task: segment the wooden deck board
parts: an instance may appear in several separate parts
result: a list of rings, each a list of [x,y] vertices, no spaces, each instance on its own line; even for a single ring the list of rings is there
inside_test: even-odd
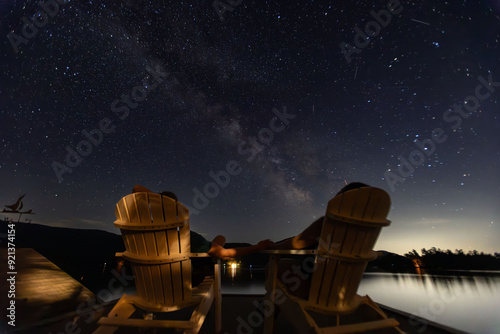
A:
[[[15,294],[16,316],[16,329],[35,324],[43,324],[48,323],[62,317],[69,312],[76,310],[79,304],[87,301],[94,297],[93,293],[39,253],[33,249],[27,248],[16,249],[16,289]],[[2,309],[8,301],[4,296],[7,296],[6,284],[1,283],[0,288]],[[2,247],[0,254],[1,262],[6,264],[7,251]],[[5,282],[6,271],[4,270],[0,272],[0,281]],[[7,330],[13,329],[8,326]]]

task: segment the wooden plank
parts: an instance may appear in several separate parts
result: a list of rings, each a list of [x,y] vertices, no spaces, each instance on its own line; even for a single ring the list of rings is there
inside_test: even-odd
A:
[[[283,255],[315,255],[319,252],[316,250],[311,249],[301,250],[297,250],[294,249],[290,250],[263,250],[258,252],[261,253],[266,254]],[[194,254],[204,254],[202,253],[191,253]]]
[[[313,284],[319,284],[319,286],[314,293],[318,305],[327,305],[331,287],[331,282],[335,274],[337,261],[328,259],[321,264],[323,264],[321,281],[318,279],[314,280]],[[321,239],[328,248],[321,249],[322,252],[330,253],[336,250],[343,240],[344,228],[343,226],[338,224],[328,216],[324,223],[324,227],[322,230],[322,234]]]
[[[138,210],[136,198],[135,194],[124,197],[124,198],[128,214],[128,222],[136,224],[141,223],[140,216]],[[141,255],[147,255],[146,251],[145,242],[142,235],[133,232],[133,233],[129,234],[129,243],[133,243],[135,246],[135,253]]]
[[[181,203],[179,202],[177,202],[177,208],[178,220],[180,221],[187,220],[189,217],[189,209]]]
[[[321,297],[321,293],[325,293],[324,281],[330,279],[333,274],[334,268],[327,269],[328,267],[328,261],[324,258],[316,257],[315,262],[315,267],[311,281],[311,285],[309,293],[309,301],[315,304],[327,301],[325,296]],[[328,253],[332,252],[332,247],[334,250],[339,242],[338,237],[336,241],[334,237],[339,235],[339,231],[337,231],[339,227],[334,220],[327,216],[326,215],[323,225],[318,246],[318,253]]]
[[[136,203],[139,217],[141,224],[146,225],[153,225],[149,201],[148,197],[148,193],[136,193]],[[155,233],[150,231],[146,231],[142,232],[137,231],[137,233],[142,233],[144,240],[144,246],[147,253],[143,255],[152,256],[156,256],[158,255],[156,242],[155,237]]]
[[[346,231],[344,241],[340,250],[341,255],[342,254],[352,254],[353,250],[355,246],[358,235],[358,226],[354,226],[351,224],[346,224]]]
[[[328,203],[326,212],[330,212],[336,215],[339,215],[340,213],[340,209],[342,205],[342,201],[344,194],[340,194],[331,199]]]
[[[353,192],[357,192],[357,190],[353,190],[353,191],[346,192],[342,194],[340,205],[338,209],[338,214],[342,216],[352,217],[353,210],[355,206],[356,198]]]
[[[162,204],[163,212],[164,222],[168,223],[171,222],[177,222],[176,201],[166,196],[162,196]]]
[[[221,259],[217,259],[217,261],[214,265],[214,287],[215,321],[215,333],[220,333],[222,330],[222,306],[221,283]]]
[[[318,249],[319,253],[324,252],[328,253],[330,248],[331,248],[336,225],[335,224],[334,220],[329,217],[326,216],[324,221],[319,239],[318,244]]]
[[[346,287],[343,285],[344,281],[344,277],[346,272],[346,265],[344,262],[330,259],[331,262],[335,262],[336,266],[336,271],[334,276],[330,279],[329,284],[331,287],[329,294],[325,296],[327,300],[323,303],[320,303],[320,306],[325,306],[334,307],[338,306],[339,300],[344,300],[345,292]]]
[[[167,229],[167,235],[168,247],[169,255],[173,255],[181,253],[180,252],[180,247],[178,230],[177,228]]]
[[[136,193],[135,196],[135,203],[136,203],[138,219],[142,225],[143,224],[149,225],[152,223],[151,214],[149,206],[148,195],[147,193]]]
[[[391,318],[392,319],[385,319],[374,321],[355,324],[345,325],[337,327],[331,327],[321,328],[320,331],[321,334],[337,334],[358,333],[362,333],[379,329],[394,327],[398,326],[400,324],[396,320]]]
[[[169,306],[174,305],[174,298],[172,281],[171,264],[165,264],[160,266],[161,275],[163,284],[163,294],[165,302],[166,305]]]
[[[214,299],[214,284],[211,284],[209,290],[205,294],[200,302],[192,314],[190,321],[193,325],[194,323],[193,333],[197,333],[201,327],[211,306]]]
[[[148,198],[150,205],[151,215],[153,224],[163,224],[164,222],[163,209],[161,196],[158,194],[148,194]],[[164,256],[169,255],[167,245],[166,233],[165,230],[154,231],[154,237],[156,245],[156,249],[158,256]]]
[[[381,199],[380,195],[381,195],[377,190],[376,188],[369,188],[370,193],[368,194],[370,195],[368,200],[364,204],[364,213],[362,219],[365,220],[373,220],[373,213],[377,210],[379,203]]]
[[[332,283],[337,275],[338,267],[338,260],[331,259],[327,259],[326,261],[324,273],[318,298],[318,305],[323,306],[328,305],[329,295],[330,297],[332,287]]]
[[[170,263],[171,276],[172,298],[174,304],[182,302],[183,298],[182,268],[180,262]],[[178,228],[174,228],[166,230],[167,238],[167,242],[169,255],[174,255],[180,253],[180,249]],[[168,222],[176,222],[177,220],[175,202],[173,199],[163,196],[163,205],[165,221]]]
[[[331,247],[328,251],[328,253],[332,254],[337,253],[341,253],[344,242],[346,236],[347,228],[347,223],[341,222],[336,222],[336,226],[335,231],[332,237],[332,242]]]
[[[127,207],[128,218],[128,222],[135,223],[141,223],[140,218],[137,207],[135,196],[135,194],[132,194],[125,197],[124,196],[125,203],[126,209]]]
[[[185,225],[179,228],[180,252],[183,253],[189,253],[191,252],[190,241],[190,231],[189,220],[186,220]]]
[[[172,286],[174,301],[174,303],[181,303],[183,299],[183,285],[181,273],[182,272],[181,263],[179,262],[173,262],[175,263],[171,263],[172,277]]]
[[[191,261],[187,260],[170,264],[170,279],[165,284],[166,293],[168,294],[173,304],[180,303],[184,300],[191,300],[192,289],[191,282]],[[189,221],[185,226],[181,228],[180,232],[175,228],[167,230],[167,242],[169,255],[174,255],[183,252],[190,253],[190,244]],[[167,222],[177,222],[176,202],[169,198],[163,197],[163,206],[164,220]]]
[[[116,205],[115,210],[115,215],[117,219],[122,221],[125,222],[130,222],[128,214],[128,211],[126,207],[126,203],[125,198],[121,198]]]
[[[155,266],[150,266],[151,275],[154,294],[154,302],[158,304],[165,304],[165,301],[163,292],[163,288],[164,282],[163,282],[161,273],[160,269],[160,265],[153,265]]]
[[[179,263],[181,263],[182,277],[181,276],[182,285],[183,301],[187,301],[191,300],[192,294],[192,278],[191,261],[189,258],[188,260],[184,260]]]
[[[150,206],[151,218],[152,222],[156,224],[160,224],[164,222],[163,208],[161,195],[158,194],[148,193],[148,201]]]
[[[154,232],[156,247],[157,245],[157,252],[158,256],[167,256],[169,255],[167,237],[165,229],[160,231],[158,231]]]
[[[182,284],[182,298],[185,302],[191,300],[192,292],[192,287],[191,260],[185,260],[181,262],[182,278],[181,276]],[[191,253],[190,238],[190,234],[189,219],[186,218],[185,225],[179,228],[179,233],[178,235],[179,239],[180,253]]]
[[[206,276],[202,282],[194,288],[193,289],[193,300],[196,300],[197,302],[201,301],[201,298],[207,293],[211,286],[214,282],[214,277],[212,276]]]
[[[369,203],[371,196],[371,188],[364,188],[360,189],[357,189],[351,193],[351,192],[346,193],[350,200],[352,199],[351,218],[359,219],[361,220],[365,219],[365,215],[367,204]]]
[[[352,255],[360,256],[361,255],[365,253],[364,251],[367,240],[368,234],[370,229],[369,228],[360,226],[359,228],[358,226],[358,231],[356,240],[352,249]]]
[[[135,254],[136,253],[137,253],[136,245],[134,239],[133,233],[132,233],[127,230],[121,230],[122,236],[126,250],[127,250]]]
[[[364,252],[367,253],[368,253],[373,250],[379,235],[381,231],[381,229],[375,229],[367,236],[365,245],[364,246]]]
[[[136,254],[143,256],[147,256],[148,254],[147,252],[146,241],[144,237],[144,234],[136,231],[135,230],[132,234],[136,247]]]
[[[132,249],[134,249],[135,254],[140,254],[145,252],[139,249],[139,245],[142,245],[142,242],[137,242],[138,238],[140,240],[142,240],[142,237],[137,235],[137,233],[133,232],[129,234],[129,241],[131,245]]]
[[[182,271],[181,265],[178,261],[174,263],[171,263],[171,281],[173,296],[173,300],[174,304],[182,302],[183,294],[182,288],[183,288],[181,275]],[[174,255],[180,253],[179,247],[178,232],[177,228],[167,230],[167,235],[169,255]]]
[[[366,267],[366,263],[361,263],[357,264],[351,264],[351,267],[349,277],[347,277],[347,284],[346,295],[349,302],[350,304],[354,300],[356,295],[364,272]]]
[[[324,274],[326,265],[326,258],[318,256],[316,256],[314,269],[311,281],[311,284],[309,292],[309,302],[313,304],[317,304],[322,284]]]
[[[183,300],[187,301],[191,300],[192,292],[192,279],[191,260],[185,260],[181,262],[182,278],[182,288]],[[179,244],[181,253],[191,253],[190,238],[190,232],[189,219],[187,218],[183,227],[179,227]]]
[[[172,328],[187,329],[191,329],[195,326],[189,321],[175,320],[154,320],[134,319],[112,318],[102,318],[101,324],[108,326],[129,326],[133,327],[154,328]]]
[[[343,300],[341,305],[345,307],[352,304],[353,300],[358,288],[361,277],[359,270],[359,267],[364,267],[358,263],[352,264],[354,263],[345,263],[345,268],[344,277],[341,284],[342,288],[343,296]],[[360,276],[356,277],[356,275],[357,274]]]
[[[140,280],[143,287],[143,290],[145,293],[142,297],[147,301],[152,303],[155,299],[154,294],[151,277],[150,266],[145,265],[141,265],[139,266],[141,274],[141,278]]]
[[[136,309],[133,305],[126,301],[126,295],[119,300],[113,308],[108,315],[109,318],[118,319],[122,320],[130,317],[134,313]],[[100,326],[92,333],[97,334],[111,334],[120,328],[117,326],[104,326],[104,324],[108,318],[103,318],[99,319],[98,324],[103,326]]]
[[[271,255],[269,261],[267,269],[267,278],[265,282],[265,290],[266,288],[265,300],[269,301],[275,305],[275,295],[277,283],[277,273],[278,275],[277,266],[277,255]],[[263,334],[269,334],[273,333],[274,321],[274,312],[271,316],[265,317],[264,322]]]
[[[159,255],[158,252],[158,246],[156,242],[156,232],[150,231],[146,231],[148,232],[140,232],[142,233],[144,237],[147,254],[149,256],[155,257]]]
[[[367,204],[365,215],[365,219],[374,220],[381,220],[386,218],[389,212],[391,204],[390,198],[388,194],[384,190],[377,188],[372,188],[371,199],[370,203]]]
[[[131,264],[132,271],[134,276],[134,281],[136,288],[136,292],[138,296],[144,296],[146,293],[142,284],[142,275],[139,265],[133,264]]]

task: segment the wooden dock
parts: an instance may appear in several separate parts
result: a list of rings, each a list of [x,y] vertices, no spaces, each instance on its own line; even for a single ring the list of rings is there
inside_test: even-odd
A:
[[[81,284],[33,249],[16,249],[16,327],[8,326],[2,319],[0,331],[8,333],[44,334],[51,333],[77,333],[81,334],[92,333],[95,329],[97,319],[108,312],[112,307],[118,298],[106,303],[95,302],[95,295]],[[232,295],[224,294],[222,299],[223,333],[236,333],[255,334],[262,333],[262,314],[257,307],[259,301],[263,300],[264,295]],[[454,334],[465,333],[428,321],[425,330],[421,331],[422,327],[409,320],[411,315],[380,305],[388,315],[398,320],[401,324],[400,328],[408,333],[431,334],[440,334],[445,333]],[[278,315],[275,325],[276,333],[295,333],[293,328],[285,317]],[[132,328],[121,328],[115,333],[170,333],[166,331],[144,328],[136,329]],[[205,334],[213,333],[214,325],[213,309],[211,310],[200,332]],[[5,310],[9,301],[3,297],[7,295],[7,284],[1,284],[0,289],[2,309]],[[168,315],[179,319],[185,316],[188,312],[181,311]],[[6,248],[0,248],[2,263],[6,263],[7,253]],[[6,271],[2,270],[0,279],[5,282]]]

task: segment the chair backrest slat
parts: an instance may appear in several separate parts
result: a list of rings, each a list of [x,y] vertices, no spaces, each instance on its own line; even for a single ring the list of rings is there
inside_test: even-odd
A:
[[[158,256],[167,256],[168,254],[167,240],[166,236],[165,231],[156,231],[154,233]]]
[[[382,227],[391,223],[385,219],[390,209],[390,199],[388,194],[380,188],[364,187],[345,192],[337,196],[329,202],[320,237],[314,271],[309,292],[309,303],[324,308],[339,309],[348,308],[350,304],[354,302],[357,290],[368,261],[373,258],[373,248]]]
[[[187,222],[183,226],[179,228],[179,233],[180,245],[181,253],[191,253],[190,236],[190,231],[188,209],[184,206],[181,203],[178,207],[178,211],[179,219],[183,219]],[[182,286],[183,296],[184,300],[189,300],[192,296],[192,281],[184,279],[187,277],[191,277],[191,260],[187,260],[181,263],[182,282],[183,288]]]
[[[151,270],[152,284],[152,288],[154,296],[153,297],[156,303],[164,305],[165,301],[163,291],[163,284],[160,266],[158,265],[154,265],[149,267],[150,272]]]
[[[172,281],[172,277],[171,273],[172,273],[170,264],[166,264],[168,265],[160,266],[160,270],[163,284],[163,297],[165,301],[165,304],[169,305],[173,305],[174,303],[174,297]]]
[[[165,221],[163,211],[162,197],[155,194],[148,194],[148,200],[150,205],[151,215],[152,221],[156,223],[156,222],[160,223]]]
[[[162,204],[162,209],[164,220],[165,222],[174,221],[178,221],[177,214],[177,209],[176,205],[177,203],[174,199],[164,196],[162,196],[154,194],[156,196],[160,196],[160,197]]]
[[[331,289],[333,288],[332,281],[335,277],[335,275],[338,269],[338,260],[327,259],[318,263],[323,267],[323,273],[321,281],[321,285],[314,288],[318,289],[317,298],[314,302],[320,305],[326,305],[328,301]]]
[[[183,299],[183,294],[182,287],[183,289],[182,278],[182,268],[180,263],[178,262],[174,262],[176,263],[171,263],[172,281],[172,286],[174,298],[174,303],[180,303]]]
[[[320,291],[320,287],[322,286],[322,282],[324,273],[326,267],[325,263],[327,259],[323,257],[316,257],[313,275],[311,279],[311,284],[309,292],[309,301],[313,304],[318,304],[318,300]]]
[[[180,203],[168,197],[150,193],[136,193],[126,196],[118,202],[115,211],[117,219],[116,225],[120,227],[126,250],[127,257],[130,261],[136,281],[137,295],[147,303],[157,305],[176,306],[191,300],[191,263],[190,258],[163,262],[144,263],[144,257],[154,260],[190,252],[189,210]]]

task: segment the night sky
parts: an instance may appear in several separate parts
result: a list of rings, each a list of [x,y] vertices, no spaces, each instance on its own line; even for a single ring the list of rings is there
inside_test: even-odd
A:
[[[0,1],[1,48],[0,115],[0,205],[13,204],[22,193],[24,209],[33,209],[32,222],[54,226],[105,230],[120,233],[113,225],[115,203],[139,183],[155,191],[171,190],[191,209],[191,228],[210,239],[223,233],[229,242],[255,242],[268,238],[276,241],[295,234],[325,212],[325,204],[345,183],[359,181],[385,189],[392,196],[391,226],[384,229],[375,248],[399,253],[431,247],[498,252],[500,233],[500,104],[500,2],[496,0],[458,1],[242,1],[206,1],[45,1],[45,10],[35,1]]]

